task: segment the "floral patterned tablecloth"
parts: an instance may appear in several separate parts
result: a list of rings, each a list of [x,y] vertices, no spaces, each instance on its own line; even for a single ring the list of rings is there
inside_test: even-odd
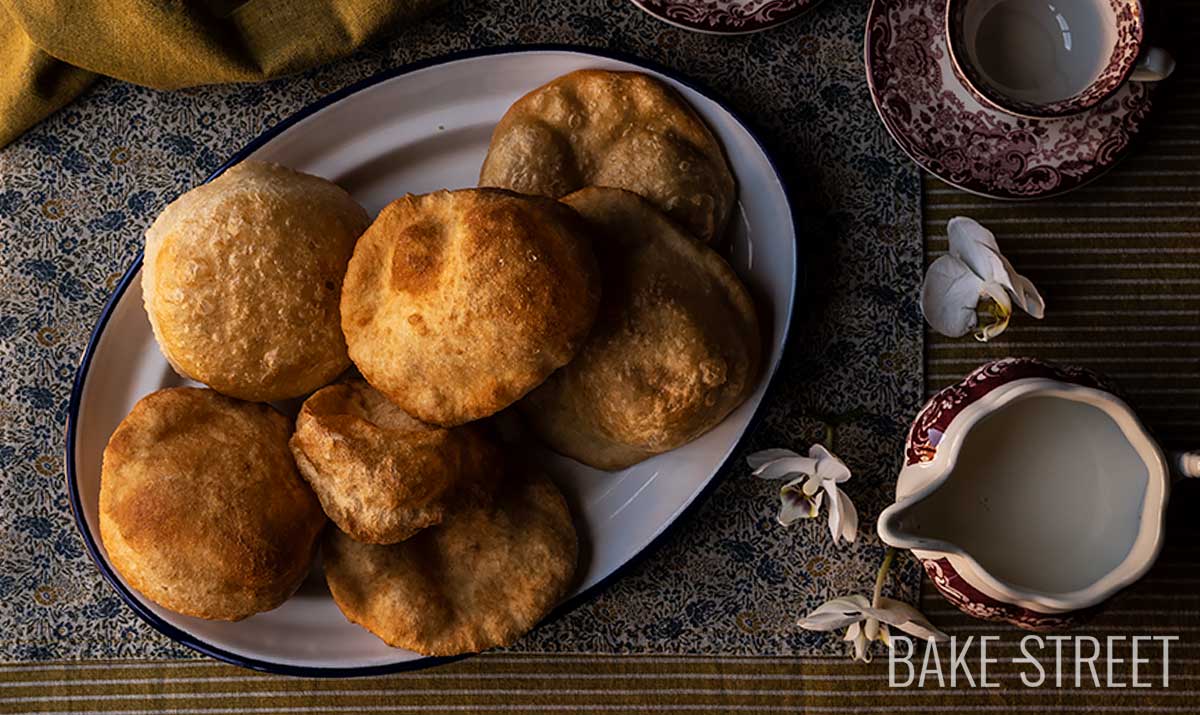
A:
[[[806,447],[835,422],[836,449],[857,474],[845,487],[863,515],[858,544],[832,546],[822,519],[783,529],[774,522],[778,485],[750,478],[739,454],[720,485],[657,550],[591,602],[527,636],[517,651],[790,655],[844,652],[835,639],[794,628],[795,617],[834,595],[868,590],[883,552],[873,534],[873,518],[890,499],[905,429],[922,398],[922,330],[916,295],[922,266],[919,175],[890,142],[870,103],[860,61],[866,0],[830,2],[782,29],[751,37],[723,38],[686,33],[654,21],[623,0],[477,3],[461,0],[434,17],[340,63],[280,81],[253,85],[211,87],[167,93],[107,80],[0,153],[0,600],[0,661],[191,656],[141,622],[109,589],[85,554],[70,513],[63,481],[63,425],[74,368],[105,299],[142,244],[141,234],[164,204],[203,178],[254,136],[315,99],[376,72],[453,50],[532,42],[568,42],[620,50],[662,62],[709,85],[761,130],[793,185],[801,221],[799,238],[807,272],[789,353],[749,449],[776,446]],[[893,588],[904,598],[914,597],[918,573],[910,564],[897,572]]]

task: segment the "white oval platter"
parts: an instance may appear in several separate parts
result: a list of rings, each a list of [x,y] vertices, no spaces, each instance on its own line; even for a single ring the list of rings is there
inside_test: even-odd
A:
[[[615,473],[600,472],[546,452],[542,457],[574,509],[583,547],[577,583],[564,608],[575,606],[665,532],[713,481],[745,435],[780,362],[791,316],[797,277],[796,229],[787,191],[764,149],[747,126],[704,90],[662,68],[634,59],[570,47],[535,47],[466,53],[406,66],[338,92],[286,120],[237,153],[225,167],[246,158],[273,161],[336,181],[373,214],[402,194],[474,186],[495,124],[512,102],[530,90],[562,74],[581,68],[636,70],[655,75],[674,86],[696,108],[722,142],[739,183],[739,201],[731,232],[731,262],[753,291],[762,315],[766,360],[755,393],[723,423],[691,444]],[[309,676],[365,675],[419,667],[442,661],[390,647],[344,618],[329,596],[318,568],[297,594],[280,608],[234,623],[201,620],[172,613],[140,597],[110,568],[98,535],[97,508],[102,453],[110,434],[139,398],[164,386],[183,384],[160,354],[142,306],[139,258],[120,283],[101,316],[80,364],[70,404],[66,451],[68,486],[79,527],[93,559],[124,600],[145,620],[169,636],[208,655],[251,668]]]

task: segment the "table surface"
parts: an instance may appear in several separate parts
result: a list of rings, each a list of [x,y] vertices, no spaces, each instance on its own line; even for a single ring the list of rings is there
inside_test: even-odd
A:
[[[1080,635],[1173,635],[1170,687],[1145,690],[1072,687],[1070,672],[1065,687],[1024,688],[1014,666],[1000,662],[993,669],[998,689],[889,688],[887,658],[865,665],[838,658],[722,658],[683,656],[486,655],[418,673],[338,681],[299,680],[255,673],[207,661],[0,664],[0,712],[257,713],[292,712],[800,712],[1196,712],[1200,707],[1200,523],[1193,516],[1200,490],[1188,482],[1177,487],[1170,512],[1167,548],[1149,577],[1116,598]],[[1014,204],[977,198],[927,178],[925,185],[926,260],[945,251],[945,221],[953,215],[971,215],[995,230],[1005,253],[1047,296],[1047,318],[1039,322],[1019,315],[1008,332],[991,345],[926,336],[926,387],[931,393],[987,359],[1013,354],[1031,355],[1094,367],[1115,378],[1158,436],[1171,447],[1200,446],[1200,421],[1200,185],[1200,80],[1195,77],[1196,60],[1184,55],[1177,76],[1163,90],[1153,128],[1131,158],[1098,182],[1054,201]],[[920,604],[933,621],[955,636],[1000,636],[999,654],[1006,657],[1022,635],[1010,627],[974,621],[959,614],[929,588]],[[1200,13],[1180,13],[1182,32],[1200,38]]]

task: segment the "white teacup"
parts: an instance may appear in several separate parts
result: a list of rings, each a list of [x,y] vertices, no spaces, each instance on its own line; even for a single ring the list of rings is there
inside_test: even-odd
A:
[[[946,14],[946,38],[955,71],[974,95],[987,106],[1016,115],[1038,118],[1057,117],[1080,113],[1111,97],[1127,81],[1147,82],[1164,79],[1174,70],[1175,62],[1167,51],[1144,44],[1145,16],[1142,0],[948,0]]]

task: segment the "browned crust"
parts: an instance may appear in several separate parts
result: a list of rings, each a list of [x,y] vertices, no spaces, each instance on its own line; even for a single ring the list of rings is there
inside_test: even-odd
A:
[[[366,212],[344,191],[329,181],[272,164],[247,160],[212,182],[192,189],[170,204],[147,231],[142,280],[144,304],[157,340],[166,358],[178,372],[231,396],[259,402],[300,396],[328,383],[350,365],[340,325],[339,300],[343,278],[356,239],[369,222]]]
[[[363,626],[390,645],[429,655],[453,655],[513,644],[563,599],[572,581],[577,559],[577,537],[564,497],[546,477],[540,476],[510,476],[503,481],[492,506],[470,505],[454,510],[442,524],[425,529],[409,540],[387,546],[369,545],[354,541],[336,529],[329,529],[323,544],[326,576],[334,600],[349,620]]]
[[[642,73],[581,69],[558,78],[526,94],[507,111],[494,130],[489,151],[481,169],[480,184],[557,198],[589,185],[627,189],[646,198],[704,242],[716,246],[723,235],[735,202],[735,181],[718,141],[696,112],[672,87]]]
[[[354,380],[320,389],[305,402],[299,414],[290,446],[300,472],[317,494],[327,515],[345,532],[358,541],[381,544],[395,543],[443,520],[459,488],[490,494],[489,483],[499,476],[502,457],[477,424],[445,429],[427,425],[410,417],[362,380]]]
[[[486,417],[517,400],[574,356],[591,326],[599,299],[599,280],[584,222],[569,208],[555,201],[494,189],[469,189],[403,197],[387,206],[361,238],[351,259],[341,299],[342,326],[352,359],[368,382],[406,412],[425,422],[451,426]]]
[[[326,521],[315,496],[297,473],[287,446],[291,421],[267,405],[238,401],[207,389],[169,387],[142,398],[111,436],[103,456],[99,511],[101,537],[111,564],[132,587],[156,603],[177,612],[208,619],[236,620],[277,607],[293,593],[308,571],[319,532]]]
[[[619,469],[690,442],[717,425],[753,392],[761,358],[761,340],[755,308],[749,293],[726,262],[712,250],[695,241],[648,202],[634,194],[616,189],[588,188],[563,198],[593,224],[596,250],[604,278],[603,299],[594,328],[579,355],[518,404],[534,431],[555,450],[599,469]]]

